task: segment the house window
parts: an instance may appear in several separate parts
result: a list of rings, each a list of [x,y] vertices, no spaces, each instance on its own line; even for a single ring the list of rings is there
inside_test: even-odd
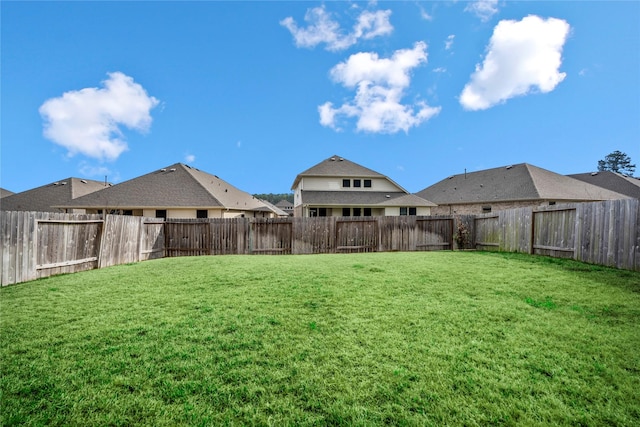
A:
[[[128,216],[132,216],[133,214],[133,210],[123,210],[122,213],[123,215]]]
[[[316,208],[310,208],[309,211],[309,216],[312,217],[317,217],[318,215],[318,209]]]
[[[205,219],[208,218],[208,211],[206,210],[197,210],[197,218],[201,219]]]
[[[322,217],[326,217],[327,215],[327,209],[325,208],[318,208],[318,216]]]
[[[359,188],[360,186],[361,188],[361,180],[359,179],[354,179],[353,182],[353,187]]]
[[[372,209],[370,208],[365,208],[363,209],[364,215],[365,216],[372,216]]]
[[[346,216],[344,217],[350,216],[350,208],[342,208],[342,216]]]
[[[485,213],[490,213],[491,211],[491,206],[482,206],[482,212]]]
[[[348,179],[343,179],[343,188],[349,188],[350,186],[350,180]]]
[[[409,210],[409,215],[417,215],[417,208],[415,207],[410,207]]]
[[[162,218],[166,219],[167,217],[167,211],[163,209],[164,210],[156,210],[156,218]]]
[[[369,179],[365,179],[364,182],[364,187],[367,188],[371,188],[372,186],[371,180]]]
[[[549,206],[557,205],[556,204],[556,202],[554,201],[549,201]]]
[[[353,208],[353,216],[357,217],[361,216],[361,208]]]

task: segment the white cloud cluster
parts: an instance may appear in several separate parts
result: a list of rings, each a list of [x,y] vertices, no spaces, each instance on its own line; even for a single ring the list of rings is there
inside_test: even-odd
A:
[[[102,160],[114,160],[128,148],[119,126],[146,133],[151,124],[150,110],[159,104],[159,100],[148,95],[144,88],[130,77],[120,72],[108,73],[108,79],[103,82],[105,88],[88,88],[64,93],[61,97],[49,99],[40,107],[39,111],[44,120],[44,136],[67,149],[70,156],[80,153],[90,157]]]
[[[465,7],[465,11],[473,13],[480,18],[482,22],[486,22],[490,20],[498,11],[498,0],[476,0],[471,2]]]
[[[449,50],[452,49],[455,37],[455,35],[451,34],[453,35],[449,35],[445,41],[445,50]]]
[[[429,107],[425,102],[419,102],[414,105],[404,105],[400,102],[411,80],[410,72],[427,60],[426,46],[425,42],[417,42],[412,49],[397,50],[390,58],[379,58],[376,53],[361,52],[350,56],[347,61],[341,63],[332,68],[330,75],[335,82],[340,83],[347,88],[356,90],[355,99],[335,109],[330,101],[318,107],[321,124],[338,130],[337,120],[340,116],[357,117],[357,130],[384,133],[394,133],[401,130],[406,131],[439,113],[441,107]]]
[[[294,38],[296,46],[311,48],[324,42],[327,50],[334,51],[343,50],[357,43],[359,39],[370,39],[380,36],[389,34],[393,31],[393,27],[390,23],[389,18],[391,14],[391,10],[367,11],[363,11],[358,17],[351,32],[346,34],[342,31],[338,22],[336,22],[323,6],[307,10],[304,20],[309,24],[306,28],[300,28],[292,17],[285,18],[279,23],[290,31]]]
[[[531,14],[520,21],[506,20],[500,21],[495,28],[487,49],[487,53],[481,66],[477,65],[469,83],[465,87],[460,96],[460,102],[465,109],[472,110],[486,109],[514,97],[527,94],[536,90],[544,93],[552,91],[567,75],[558,71],[562,61],[562,49],[571,28],[566,21],[554,18],[544,19]]]

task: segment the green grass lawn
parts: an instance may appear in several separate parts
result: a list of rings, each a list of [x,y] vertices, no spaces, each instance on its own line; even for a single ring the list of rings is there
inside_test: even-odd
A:
[[[225,256],[164,259],[44,279],[0,290],[1,316],[1,425],[364,425],[640,425],[640,274],[563,260],[512,254],[464,252],[414,252],[340,255],[268,256]]]

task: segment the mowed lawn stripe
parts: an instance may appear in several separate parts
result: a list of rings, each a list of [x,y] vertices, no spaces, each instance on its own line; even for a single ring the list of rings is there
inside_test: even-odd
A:
[[[44,279],[1,289],[1,425],[394,425],[493,424],[516,425],[631,425],[640,423],[640,273],[606,268],[564,260],[513,254],[469,252],[416,252],[287,256],[227,256],[170,258]]]

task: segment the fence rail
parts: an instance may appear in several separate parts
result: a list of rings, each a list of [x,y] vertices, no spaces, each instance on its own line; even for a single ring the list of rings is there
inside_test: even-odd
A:
[[[467,238],[464,248],[528,253],[575,259],[586,262],[640,271],[640,201],[635,199],[585,203],[539,208],[521,208],[474,216],[325,217],[307,218],[165,219],[111,215],[106,216],[32,212],[0,212],[0,238],[1,286],[62,274],[163,257],[238,254],[299,254],[443,250],[460,249],[457,237],[462,231]]]

